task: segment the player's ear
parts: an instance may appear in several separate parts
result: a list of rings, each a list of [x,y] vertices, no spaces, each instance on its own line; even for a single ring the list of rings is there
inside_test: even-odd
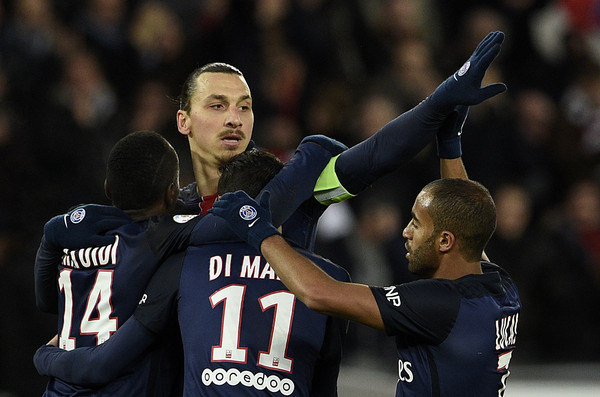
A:
[[[190,134],[191,131],[189,127],[188,116],[187,112],[183,110],[178,110],[176,115],[177,121],[177,125],[178,129],[181,134],[186,135]]]
[[[442,252],[448,252],[454,245],[456,241],[456,239],[453,233],[445,230],[441,232],[438,239],[439,243],[439,251]]]
[[[112,196],[106,180],[104,182],[104,188],[105,194],[108,199],[112,201]]]
[[[177,183],[171,183],[166,190],[165,195],[165,205],[167,209],[171,209],[175,207],[179,194],[179,187]]]

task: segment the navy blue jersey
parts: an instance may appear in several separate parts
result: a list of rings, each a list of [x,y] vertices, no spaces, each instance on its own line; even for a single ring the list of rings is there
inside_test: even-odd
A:
[[[341,355],[341,344],[345,329],[345,322],[311,311],[284,286],[260,253],[245,243],[221,243],[188,248],[186,253],[172,257],[161,267],[150,284],[133,317],[154,333],[161,332],[171,320],[168,313],[176,308],[184,349],[185,363],[184,396],[265,396],[265,389],[275,396],[335,396],[337,377]],[[333,277],[342,281],[350,281],[347,272],[332,263],[305,251],[301,251]]]
[[[396,396],[432,397],[481,396],[502,396],[509,373],[508,369],[511,357],[516,344],[517,323],[521,307],[516,287],[506,272],[494,264],[482,262],[483,275],[468,275],[456,280],[436,279],[421,280],[400,285],[387,287],[371,287],[381,313],[387,333],[396,337],[399,370]]]
[[[173,216],[164,216],[137,222],[131,222],[111,232],[114,236],[114,243],[100,247],[90,247],[73,250],[65,249],[58,270],[58,325],[59,347],[66,350],[71,350],[77,347],[98,345],[106,341],[133,313],[146,286],[160,263],[172,252],[185,249],[192,231],[200,217],[182,223],[174,221]],[[114,396],[115,390],[129,390],[130,396],[144,392],[146,385],[144,378],[140,373],[149,369],[149,362],[132,366],[126,375],[107,387],[94,390],[94,395]],[[46,395],[65,395],[86,389],[52,378],[48,384]],[[46,248],[42,242],[37,259],[44,257]]]

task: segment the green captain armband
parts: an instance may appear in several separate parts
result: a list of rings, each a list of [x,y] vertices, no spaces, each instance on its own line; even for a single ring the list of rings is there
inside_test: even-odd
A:
[[[341,184],[335,172],[335,164],[339,155],[337,155],[330,160],[320,175],[316,183],[314,190],[314,196],[321,204],[328,205],[344,201],[348,199],[356,196],[356,195],[349,193]]]

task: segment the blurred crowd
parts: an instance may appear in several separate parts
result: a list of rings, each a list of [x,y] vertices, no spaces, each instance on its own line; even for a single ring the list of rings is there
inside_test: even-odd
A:
[[[3,306],[0,318],[0,396],[40,395],[46,381],[34,371],[31,358],[36,348],[56,333],[56,318],[36,311],[33,293],[33,261],[45,221],[81,202],[109,203],[103,193],[105,159],[113,143],[129,132],[145,129],[161,132],[181,155],[182,186],[194,180],[186,138],[177,132],[175,121],[176,100],[183,81],[194,68],[215,60],[231,63],[243,71],[252,91],[255,115],[254,141],[286,161],[303,136],[319,133],[333,137],[350,146],[370,136],[391,119],[419,103],[462,64],[488,31],[503,30],[507,36],[501,52],[483,82],[505,81],[509,91],[471,109],[463,134],[463,158],[471,178],[486,184],[497,202],[498,228],[487,249],[490,259],[509,270],[519,287],[523,303],[515,363],[592,361],[600,355],[600,317],[595,309],[600,303],[600,0],[590,0],[134,0],[0,0],[0,296]],[[424,184],[440,176],[434,144],[405,166],[381,180],[361,197],[328,208],[321,222],[317,252],[347,267],[355,281],[381,285],[412,280],[406,269],[402,234],[414,197]],[[364,354],[394,358],[393,342],[380,333],[355,325],[350,328],[347,357]]]

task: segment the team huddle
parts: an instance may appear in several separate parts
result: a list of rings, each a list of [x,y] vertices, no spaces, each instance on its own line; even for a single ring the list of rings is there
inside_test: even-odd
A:
[[[212,63],[193,71],[183,85],[177,117],[178,132],[188,137],[196,182],[181,189],[179,185],[179,159],[173,147],[159,134],[149,131],[134,132],[117,141],[109,156],[104,190],[113,205],[84,204],[47,221],[34,266],[36,300],[39,310],[58,314],[57,336],[37,350],[33,360],[39,373],[50,378],[44,396],[90,395],[103,396],[338,396],[337,384],[348,321],[364,324],[396,338],[398,366],[397,396],[501,396],[505,391],[521,307],[517,289],[507,272],[489,260],[484,250],[496,227],[495,203],[486,188],[468,177],[462,161],[461,133],[470,108],[507,90],[502,82],[480,87],[486,71],[499,52],[504,38],[503,32],[488,33],[463,66],[417,106],[393,119],[369,138],[352,147],[322,135],[306,136],[286,164],[270,153],[254,148],[251,139],[254,121],[251,92],[241,71],[228,64]],[[409,270],[421,279],[397,285],[378,286],[353,283],[343,263],[335,264],[314,252],[316,224],[327,207],[360,194],[383,176],[406,163],[435,140],[442,177],[426,185],[417,196],[404,232]]]

